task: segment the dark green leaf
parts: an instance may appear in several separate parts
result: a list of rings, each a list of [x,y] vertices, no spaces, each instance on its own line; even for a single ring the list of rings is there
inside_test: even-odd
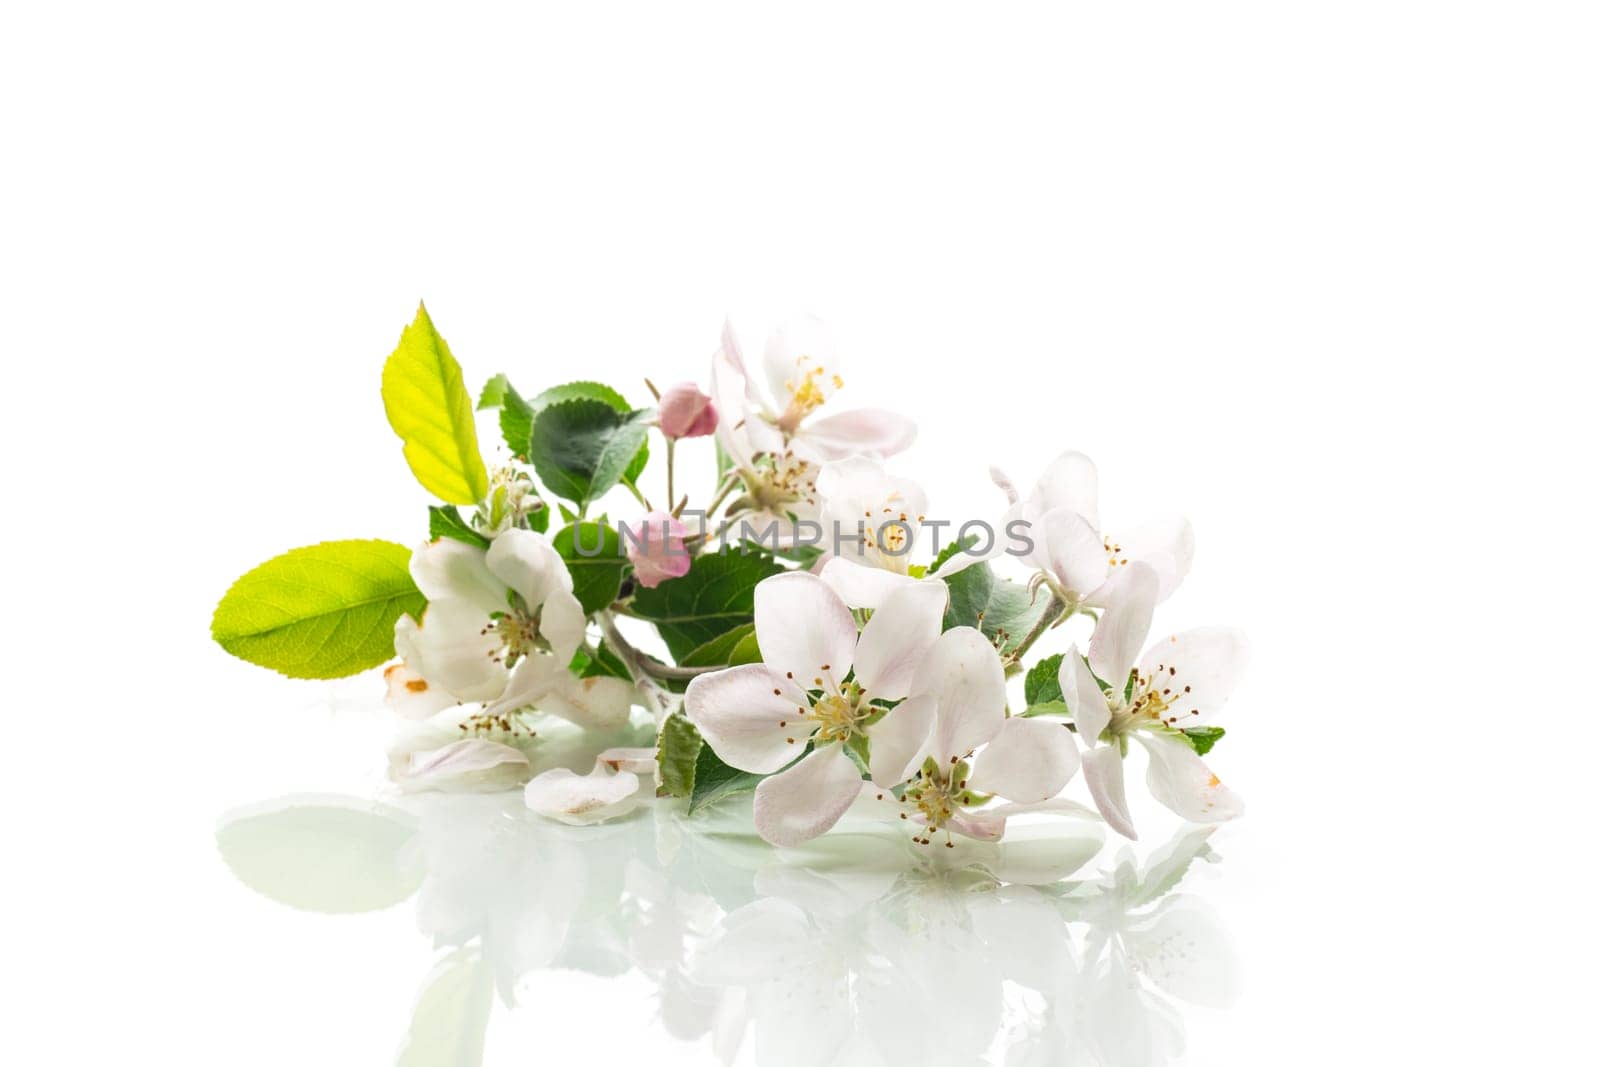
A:
[[[455,506],[429,506],[429,531],[430,539],[436,540],[442,537],[450,538],[476,547],[487,548],[490,543],[489,539],[470,526]]]
[[[693,650],[736,628],[753,622],[754,586],[762,580],[785,569],[764,555],[740,553],[729,548],[720,552],[696,557],[686,575],[650,589],[642,588],[633,596],[632,613],[654,622],[675,659],[687,657]]]
[[[645,438],[648,429],[643,413],[621,414],[601,400],[580,398],[556,402],[538,414],[534,422],[529,454],[540,480],[553,494],[582,505],[601,496],[619,482]]]
[[[697,761],[704,743],[696,728],[681,714],[673,714],[663,722],[657,743],[656,758],[660,771],[659,795],[685,797],[693,794],[696,778]]]
[[[993,640],[1004,634],[1001,651],[1006,652],[1018,646],[1052,604],[1051,598],[1046,593],[1034,597],[1025,586],[996,577],[987,563],[977,563],[945,578],[950,591],[950,602],[944,618],[944,629],[962,626],[975,626]]]
[[[571,399],[589,399],[601,401],[620,414],[627,415],[633,411],[632,407],[619,392],[606,385],[595,382],[579,381],[556,386],[546,390],[531,401],[530,419],[550,405]],[[641,444],[621,477],[628,484],[634,484],[648,462],[648,443]]]
[[[695,766],[692,791],[688,810],[691,814],[703,807],[729,796],[753,790],[765,776],[750,773],[728,766],[719,759],[709,745],[703,744],[698,753]]]
[[[582,522],[563,528],[552,539],[552,545],[565,561],[573,579],[573,591],[585,613],[592,613],[608,606],[617,598],[628,563],[617,532],[611,526],[590,522]]]

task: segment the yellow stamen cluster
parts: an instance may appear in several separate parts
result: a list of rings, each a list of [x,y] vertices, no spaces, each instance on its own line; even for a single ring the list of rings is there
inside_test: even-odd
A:
[[[1185,714],[1180,710],[1184,697],[1192,692],[1192,685],[1178,683],[1178,668],[1158,663],[1153,672],[1147,675],[1134,670],[1134,695],[1128,710],[1129,717],[1136,721],[1141,718],[1153,719],[1169,727],[1174,726],[1186,718],[1200,715],[1198,708],[1190,708]]]
[[[793,719],[779,720],[779,727],[786,730],[792,723],[812,722],[816,725],[815,739],[817,743],[849,741],[860,729],[861,723],[874,711],[867,703],[866,689],[853,682],[848,682],[836,692],[824,692],[821,696],[811,700],[809,707],[797,705]],[[831,670],[831,665],[821,665],[819,674],[810,681],[818,689],[828,684],[824,678]],[[789,736],[785,739],[791,744],[797,743],[797,737]],[[774,695],[780,694],[782,690],[774,689]],[[794,679],[792,672],[787,675],[790,680]]]
[[[489,658],[511,668],[523,657],[535,652],[550,651],[550,645],[540,632],[540,611],[530,613],[519,609],[512,609],[498,616],[479,632],[486,635],[492,632],[499,638],[502,647],[488,652]]]
[[[808,355],[802,355],[796,358],[796,375],[785,380],[785,390],[788,396],[786,408],[778,420],[778,426],[787,434],[792,434],[806,416],[823,404],[831,392],[843,386],[843,378],[836,374],[829,375],[825,367]]]

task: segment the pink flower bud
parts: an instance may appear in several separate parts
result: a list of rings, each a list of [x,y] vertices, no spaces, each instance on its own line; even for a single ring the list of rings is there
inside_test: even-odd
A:
[[[635,577],[645,587],[654,588],[665,580],[680,577],[689,572],[690,558],[684,544],[686,529],[681,522],[666,513],[657,511],[649,514],[635,523],[628,523],[622,538],[628,557],[633,564]]]
[[[669,387],[662,393],[659,403],[659,424],[662,431],[670,439],[710,435],[717,426],[717,411],[711,399],[692,382],[683,382]]]

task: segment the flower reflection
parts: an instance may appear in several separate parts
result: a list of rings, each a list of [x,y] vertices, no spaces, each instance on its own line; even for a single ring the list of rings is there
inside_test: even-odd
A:
[[[1129,847],[1096,868],[1103,838],[1095,823],[1022,827],[1002,843],[961,842],[956,849],[918,850],[870,819],[797,849],[774,851],[754,836],[737,800],[687,818],[679,807],[660,803],[632,819],[595,827],[570,827],[535,818],[512,795],[407,795],[388,805],[344,797],[293,797],[228,813],[217,832],[223,858],[250,888],[292,907],[329,912],[372,910],[412,898],[419,927],[440,952],[434,970],[425,978],[397,1062],[408,1066],[481,1064],[495,1000],[514,1008],[520,982],[539,971],[564,967],[603,976],[637,973],[654,985],[662,1027],[677,1039],[703,1042],[721,1060],[770,1067],[820,1064],[1095,1064],[1110,1067],[1167,1063],[1183,1050],[1182,1004],[1225,1006],[1235,994],[1234,966],[1227,936],[1209,908],[1177,888],[1196,863],[1214,861],[1210,827],[1190,827],[1141,860]]]

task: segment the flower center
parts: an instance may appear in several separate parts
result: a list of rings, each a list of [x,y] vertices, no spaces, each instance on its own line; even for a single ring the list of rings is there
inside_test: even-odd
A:
[[[802,355],[796,358],[796,374],[784,382],[788,400],[785,409],[777,421],[778,427],[787,435],[794,434],[803,419],[823,403],[832,392],[843,386],[843,379],[837,374],[829,375],[825,367],[808,355]]]
[[[1186,712],[1182,707],[1192,692],[1192,686],[1181,681],[1176,667],[1158,663],[1148,676],[1135,669],[1133,676],[1134,696],[1128,713],[1137,720],[1150,720],[1172,728],[1188,717],[1199,715],[1199,709],[1190,707]]]
[[[1130,561],[1123,553],[1123,547],[1108,537],[1103,537],[1103,544],[1108,560],[1108,567],[1113,568],[1128,565]]]
[[[499,637],[502,647],[498,652],[491,652],[490,657],[512,668],[524,656],[537,652],[550,652],[552,647],[540,632],[540,611],[528,612],[521,609],[512,609],[498,616],[481,632],[486,633],[493,632]]]
[[[814,503],[814,488],[816,473],[809,461],[798,459],[790,450],[780,454],[770,454],[769,462],[759,466],[756,472],[758,477],[754,484],[747,485],[750,497],[760,509],[779,511],[786,505],[802,499]]]
[[[960,808],[979,802],[981,798],[966,789],[970,767],[966,761],[958,761],[947,766],[941,766],[930,756],[903,790],[901,797],[902,802],[911,806],[927,825],[919,837],[912,839],[921,844],[930,844],[931,834],[943,828]]]

